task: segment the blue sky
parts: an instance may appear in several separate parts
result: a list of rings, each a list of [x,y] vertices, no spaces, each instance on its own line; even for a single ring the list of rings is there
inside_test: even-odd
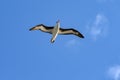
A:
[[[58,0],[18,0],[0,0],[0,25],[1,23],[0,32],[0,80],[120,80],[120,35],[120,6],[120,0]],[[81,39],[75,36],[61,36],[63,35],[58,36],[54,44],[50,44],[51,35],[37,31],[29,32],[29,28],[42,23],[46,25],[51,25],[49,26],[55,25],[55,23],[59,18],[61,22],[61,27],[66,28],[74,28],[78,30],[85,35],[85,39]]]

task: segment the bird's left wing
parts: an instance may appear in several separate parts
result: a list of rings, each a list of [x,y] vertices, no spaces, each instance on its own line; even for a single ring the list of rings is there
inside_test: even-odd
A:
[[[54,26],[46,26],[42,24],[38,24],[40,25],[37,25],[29,29],[30,31],[35,30],[39,30],[43,32],[50,33],[51,35],[53,27]]]

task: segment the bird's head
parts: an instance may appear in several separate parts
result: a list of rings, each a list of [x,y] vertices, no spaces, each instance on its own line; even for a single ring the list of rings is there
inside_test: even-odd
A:
[[[43,26],[43,24],[39,24],[41,25],[37,25],[29,29],[30,31],[35,30],[40,30]]]

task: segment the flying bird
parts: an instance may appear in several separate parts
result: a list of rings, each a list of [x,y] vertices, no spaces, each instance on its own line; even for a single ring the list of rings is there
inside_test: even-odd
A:
[[[84,36],[78,31],[72,28],[64,29],[65,28],[60,28],[60,20],[57,21],[55,26],[47,26],[43,24],[40,24],[33,27],[29,29],[30,31],[35,30],[42,30],[40,31],[52,34],[51,42],[52,44],[55,40],[58,34],[61,35],[75,35],[81,38],[84,38]]]

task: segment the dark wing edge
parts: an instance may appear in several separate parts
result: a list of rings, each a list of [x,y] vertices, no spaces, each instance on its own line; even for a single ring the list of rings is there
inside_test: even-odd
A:
[[[79,38],[84,38],[83,34],[78,31],[74,29],[72,29],[75,33],[75,35],[81,37]]]
[[[33,30],[37,27],[42,26],[46,29],[53,29],[54,26],[47,26],[43,24],[38,24],[40,25],[37,25],[29,29],[29,31]],[[39,29],[40,28],[36,29],[39,30]]]
[[[36,27],[33,27],[28,30],[31,31]]]
[[[78,31],[77,30],[72,28],[68,29],[65,29],[61,28],[59,29],[63,32],[69,30],[71,31],[71,33],[67,33],[63,34],[65,33],[62,34],[65,35],[73,34],[81,38],[84,38],[83,34]]]

